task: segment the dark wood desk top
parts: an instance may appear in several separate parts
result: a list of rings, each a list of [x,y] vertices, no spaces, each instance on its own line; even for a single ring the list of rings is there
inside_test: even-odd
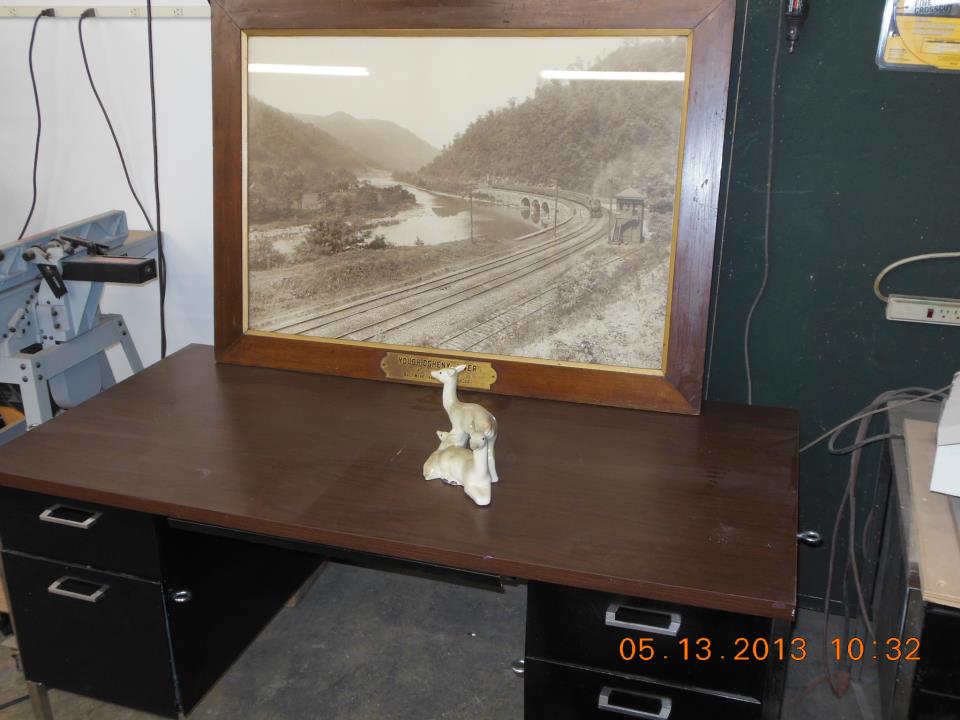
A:
[[[472,570],[779,618],[791,618],[795,608],[798,420],[794,411],[708,404],[699,418],[508,397],[461,395],[484,402],[498,418],[501,434],[497,449],[500,483],[494,487],[492,506],[479,509],[457,488],[422,480],[422,463],[436,445],[434,430],[448,427],[437,389],[217,364],[209,346],[191,346],[0,449],[0,484],[229,528]]]

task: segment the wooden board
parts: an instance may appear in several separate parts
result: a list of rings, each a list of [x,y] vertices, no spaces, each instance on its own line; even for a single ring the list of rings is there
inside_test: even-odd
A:
[[[215,363],[211,347],[190,346],[10,443],[0,455],[0,484],[234,529],[475,571],[778,618],[791,618],[796,604],[798,418],[794,411],[707,403],[701,416],[674,415],[551,401],[462,393],[462,400],[481,400],[498,418],[497,464],[500,477],[490,507],[478,508],[457,488],[423,480],[422,463],[437,445],[435,430],[450,427],[440,402],[440,389]]]
[[[904,430],[912,497],[913,519],[919,541],[921,586],[924,601],[960,608],[960,536],[950,508],[949,496],[929,491],[936,445],[936,424],[908,419],[904,423]]]
[[[9,603],[6,595],[5,588],[2,581],[2,578],[0,578],[0,613],[9,613]]]

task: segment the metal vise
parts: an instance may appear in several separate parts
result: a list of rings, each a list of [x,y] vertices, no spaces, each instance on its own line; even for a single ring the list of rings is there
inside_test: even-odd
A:
[[[0,428],[0,445],[53,417],[56,408],[71,408],[116,383],[104,350],[119,342],[134,373],[143,366],[121,315],[101,313],[99,308],[105,282],[141,284],[157,277],[156,261],[145,256],[157,248],[156,232],[128,230],[125,212],[113,211],[0,246],[0,382],[19,386],[26,421]]]

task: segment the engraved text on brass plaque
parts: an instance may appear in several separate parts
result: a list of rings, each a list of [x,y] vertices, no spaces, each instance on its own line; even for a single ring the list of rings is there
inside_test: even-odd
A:
[[[380,364],[386,378],[429,383],[437,383],[430,375],[431,371],[462,364],[467,368],[458,376],[458,386],[470,388],[489,389],[497,378],[497,373],[489,362],[466,360],[392,352],[387,352],[382,359]]]

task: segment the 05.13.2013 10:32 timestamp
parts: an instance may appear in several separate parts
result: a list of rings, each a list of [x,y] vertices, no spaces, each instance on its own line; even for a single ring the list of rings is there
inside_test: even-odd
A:
[[[626,662],[649,662],[659,660],[678,659],[682,661],[723,661],[727,660],[740,662],[778,660],[805,661],[808,657],[808,642],[805,638],[798,636],[788,640],[781,638],[771,641],[762,637],[752,639],[744,637],[735,638],[731,647],[721,647],[706,637],[676,639],[676,647],[666,651],[660,641],[654,646],[655,638],[626,636],[620,642],[618,650],[620,658]],[[903,639],[896,637],[864,641],[856,636],[846,641],[840,638],[834,638],[829,642],[835,660],[848,659],[854,661],[868,660],[907,661],[918,661],[920,641],[914,637]]]

